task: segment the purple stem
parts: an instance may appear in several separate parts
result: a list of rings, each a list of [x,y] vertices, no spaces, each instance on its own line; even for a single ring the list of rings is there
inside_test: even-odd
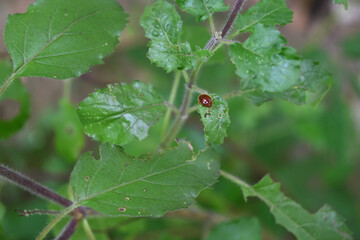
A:
[[[222,31],[221,36],[223,38],[225,38],[227,34],[234,22],[240,11],[243,4],[244,0],[237,0],[237,1],[231,14],[229,18]]]
[[[63,229],[59,236],[55,239],[58,240],[69,240],[74,233],[75,233],[78,223],[73,217]]]
[[[43,186],[31,179],[25,176],[24,176],[17,172],[4,166],[5,165],[0,165],[0,176],[12,183],[13,183],[32,193],[37,195],[41,197],[52,201],[62,206],[67,207],[71,205],[72,205],[72,201],[69,200],[60,195],[53,191]]]

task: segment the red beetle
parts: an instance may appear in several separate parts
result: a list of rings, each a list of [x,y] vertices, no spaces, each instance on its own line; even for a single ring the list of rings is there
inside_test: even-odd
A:
[[[209,95],[205,94],[202,94],[198,96],[198,100],[200,104],[206,107],[210,107],[212,106],[212,102],[213,102],[211,97]]]

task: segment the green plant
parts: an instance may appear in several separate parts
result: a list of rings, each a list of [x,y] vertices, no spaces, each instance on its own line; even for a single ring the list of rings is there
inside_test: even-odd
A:
[[[74,233],[77,225],[83,221],[88,239],[95,239],[86,219],[94,217],[124,216],[129,217],[159,217],[169,212],[190,206],[202,190],[212,186],[220,175],[239,186],[245,197],[255,196],[268,205],[277,222],[300,239],[351,239],[351,235],[342,218],[327,205],[313,215],[281,193],[278,185],[267,175],[253,186],[220,169],[220,158],[214,149],[215,145],[223,144],[230,123],[228,99],[240,96],[258,105],[273,99],[281,99],[297,104],[318,104],[332,85],[332,75],[316,62],[299,57],[294,49],[286,45],[286,40],[275,27],[292,22],[292,12],[283,0],[263,0],[254,5],[243,14],[239,14],[244,1],[237,1],[222,31],[216,31],[212,16],[216,12],[226,11],[228,7],[220,0],[197,1],[175,0],[180,9],[194,15],[198,21],[209,21],[212,37],[204,48],[192,46],[181,39],[182,21],[173,4],[164,0],[159,0],[146,7],[140,22],[149,41],[148,58],[158,66],[175,75],[169,101],[165,101],[152,85],[136,80],[131,84],[111,84],[92,93],[80,103],[77,111],[81,125],[73,114],[73,107],[66,97],[61,102],[62,116],[68,116],[70,125],[58,120],[57,142],[69,158],[76,158],[83,145],[81,137],[70,139],[61,136],[61,130],[81,132],[82,128],[89,137],[101,143],[99,160],[95,160],[91,153],[84,153],[77,162],[71,174],[70,182],[73,199],[69,200],[12,170],[0,165],[0,175],[5,179],[33,193],[64,207],[60,212],[40,211],[40,213],[56,215],[36,239],[44,239],[54,226],[68,215],[72,216],[58,238],[69,239]],[[2,61],[0,66],[1,100],[14,99],[20,101],[22,109],[18,117],[9,122],[1,122],[0,138],[6,138],[22,127],[28,116],[28,95],[18,78],[32,76],[60,79],[79,77],[113,51],[118,42],[118,38],[125,27],[127,16],[123,9],[113,0],[64,0],[40,0],[29,6],[27,13],[9,16],[5,33],[5,42],[12,60],[12,69],[9,61]],[[196,84],[201,68],[212,59],[217,52],[226,46],[241,82],[238,90],[221,95],[199,88]],[[175,140],[190,114],[197,110],[204,127],[204,137],[207,147],[195,154],[192,144],[184,140]],[[210,240],[223,232],[248,236],[242,239],[260,239],[260,227],[257,219],[240,219],[233,222],[222,224],[209,235]],[[161,138],[153,152],[148,155],[134,156],[124,151],[123,146],[130,143],[141,141],[148,137],[150,128],[164,116]],[[199,103],[193,104],[194,93],[210,95],[213,102],[210,107]],[[175,100],[182,77],[185,82],[184,96],[180,107],[175,106]],[[236,36],[251,34],[244,42],[237,41]],[[39,214],[39,210],[21,212],[25,215]],[[347,6],[346,1],[334,1]],[[62,141],[76,144],[64,145]]]

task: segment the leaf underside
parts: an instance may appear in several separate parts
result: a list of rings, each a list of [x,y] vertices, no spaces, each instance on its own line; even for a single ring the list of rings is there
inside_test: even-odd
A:
[[[328,206],[326,205],[322,207],[319,211],[314,214],[309,213],[297,203],[282,194],[280,190],[280,185],[272,180],[269,175],[267,175],[255,185],[246,187],[244,186],[241,187],[244,193],[245,199],[250,196],[258,197],[267,204],[277,223],[283,226],[292,233],[300,240],[317,240],[321,239],[336,240],[341,240],[352,239],[351,233],[345,224],[345,220]]]

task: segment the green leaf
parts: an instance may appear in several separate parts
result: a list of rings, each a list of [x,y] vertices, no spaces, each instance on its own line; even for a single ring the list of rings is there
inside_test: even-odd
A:
[[[75,195],[75,202],[92,208],[104,214],[112,216],[162,216],[167,211],[173,211],[178,209],[187,207],[194,202],[194,198],[205,188],[209,187],[217,181],[219,169],[219,160],[217,154],[209,148],[195,156],[193,155],[192,148],[188,142],[181,141],[178,146],[161,154],[146,157],[142,159],[131,157],[125,154],[121,148],[109,144],[101,145],[100,150],[101,160],[95,160],[90,153],[85,153],[78,161],[71,175],[71,185]]]
[[[207,145],[212,143],[218,145],[223,143],[224,139],[227,135],[226,131],[230,124],[229,110],[227,103],[224,99],[219,96],[214,94],[210,94],[213,102],[211,107],[207,107],[202,105],[198,102],[198,112],[204,125],[205,138]]]
[[[280,98],[297,104],[312,103],[317,103],[321,100],[332,84],[332,77],[328,72],[316,63],[308,60],[302,60],[297,57],[293,48],[283,46],[287,42],[274,27],[266,27],[261,24],[257,24],[253,29],[252,35],[243,43],[236,43],[230,46],[229,50],[232,62],[236,65],[237,69],[236,74],[241,77],[241,91],[247,94],[243,95],[257,105],[274,98]]]
[[[73,161],[79,157],[80,152],[84,146],[85,142],[82,125],[76,112],[76,108],[69,100],[65,99],[61,99],[59,103],[59,110],[56,115],[54,124],[55,132],[55,146],[58,153],[63,157],[71,161]]]
[[[108,85],[108,87],[98,90],[91,94],[79,104],[78,113],[85,130],[85,133],[95,140],[103,142],[109,142],[113,144],[122,145],[129,143],[136,138],[142,140],[148,136],[149,128],[156,123],[159,118],[163,115],[166,109],[163,99],[160,95],[151,85],[143,83],[136,80],[133,84],[125,84],[121,85],[117,84]]]
[[[5,32],[5,41],[9,52],[13,61],[13,69],[17,77],[24,76],[33,76],[63,79],[79,76],[87,71],[93,65],[102,63],[102,59],[113,51],[118,42],[118,38],[126,23],[126,14],[119,4],[112,0],[38,0],[34,4],[30,5],[27,12],[23,14],[16,14],[8,16]]]
[[[28,119],[30,115],[30,97],[28,92],[20,80],[16,79],[3,95],[0,96],[0,103],[5,104],[7,100],[11,100],[16,101],[19,105],[19,111],[16,116],[11,119],[5,120],[0,118],[0,139],[4,139],[9,137],[16,132],[21,129]],[[4,61],[0,60],[0,85],[2,85],[11,74],[11,65],[9,61]]]
[[[203,21],[209,18],[213,13],[218,12],[227,11],[229,7],[228,5],[224,5],[224,0],[175,0],[181,9],[182,10],[187,12],[195,16],[198,22],[199,21]]]
[[[220,240],[218,239],[225,240],[262,240],[261,233],[261,227],[259,222],[257,218],[239,218],[228,222],[224,222],[218,225],[211,231],[209,235],[206,239],[209,240]]]
[[[236,33],[233,35],[238,35],[239,33],[251,31],[252,28],[259,23],[260,23],[266,26],[284,25],[291,22],[293,17],[293,13],[286,5],[286,0],[262,0],[257,3],[247,10],[245,14],[238,16],[235,22]]]
[[[344,222],[345,220],[334,211],[330,207],[326,205],[313,215],[304,209],[297,203],[282,194],[280,190],[280,184],[273,182],[269,175],[267,175],[256,184],[252,186],[248,185],[245,183],[241,184],[241,187],[246,200],[250,196],[258,197],[260,199],[269,207],[271,212],[275,218],[277,223],[283,226],[292,233],[300,240],[317,240],[321,239],[336,240],[341,240],[352,239],[351,233]]]
[[[348,9],[348,1],[346,0],[334,0],[335,5],[336,4],[340,4],[344,5],[345,9]]]
[[[191,48],[188,42],[180,43],[180,36],[182,32],[182,21],[179,15],[176,11],[173,5],[164,0],[158,0],[153,4],[146,7],[140,22],[145,31],[145,36],[150,39],[148,56],[151,61],[155,63],[160,67],[164,68],[168,73],[176,69],[187,70],[195,68],[197,63],[196,55],[192,54]]]

